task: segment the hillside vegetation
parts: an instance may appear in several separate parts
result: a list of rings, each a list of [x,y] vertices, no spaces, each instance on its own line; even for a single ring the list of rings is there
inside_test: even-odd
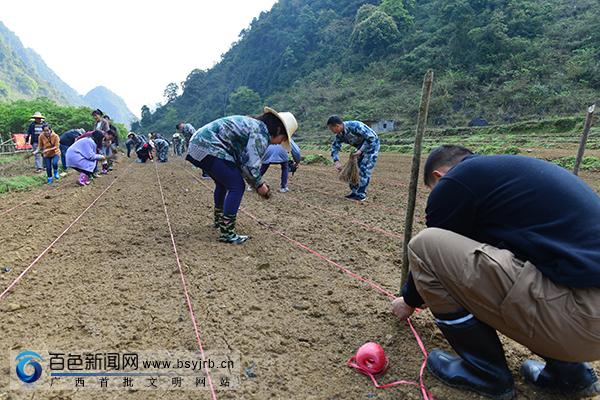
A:
[[[47,97],[64,104],[68,102],[66,98],[59,90],[54,87],[40,75],[41,65],[37,62],[41,60],[37,54],[29,49],[25,49],[18,38],[0,22],[0,100],[17,99],[30,99],[40,97]]]
[[[293,111],[300,121],[301,129],[309,136],[324,129],[324,121],[329,114],[338,113],[347,118],[368,119],[391,118],[400,121],[400,127],[413,126],[418,104],[422,75],[430,67],[436,72],[430,122],[434,126],[464,126],[473,117],[481,116],[493,123],[510,123],[523,120],[580,114],[586,105],[600,97],[600,8],[595,0],[372,0],[281,0],[255,19],[212,69],[192,71],[183,84],[183,93],[152,113],[146,108],[142,112],[142,121],[132,127],[137,130],[171,132],[177,120],[187,120],[198,126],[226,114],[257,112],[264,103]]]
[[[31,100],[39,98],[48,98],[60,104],[72,106],[88,106],[94,108],[100,108],[114,120],[129,125],[135,118],[122,99],[114,93],[102,86],[94,88],[84,96],[80,95],[66,83],[50,68],[46,64],[40,55],[30,48],[25,48],[18,37],[0,21],[0,101],[8,101],[22,99]]]
[[[31,122],[30,117],[34,112],[39,111],[45,116],[46,120],[59,135],[70,129],[77,128],[82,128],[88,131],[93,129],[94,121],[91,115],[92,109],[88,107],[84,107],[66,106],[58,104],[46,98],[41,98],[34,100],[0,101],[0,142],[9,139],[9,133],[17,133],[26,132],[27,128]],[[118,130],[120,138],[125,140],[127,133],[127,128],[124,124],[112,122]]]

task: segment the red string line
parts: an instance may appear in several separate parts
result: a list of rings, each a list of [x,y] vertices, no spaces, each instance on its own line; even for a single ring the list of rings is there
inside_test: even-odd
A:
[[[201,338],[200,332],[187,286],[185,276],[178,253],[170,219],[160,178],[157,165],[158,164],[154,163],[157,180],[161,196],[165,215],[171,239],[172,245],[179,271],[185,297],[195,333],[196,339],[201,355],[201,357],[208,380],[209,385],[211,392],[211,396],[213,400],[217,399],[210,372],[207,366],[204,350]]]
[[[347,275],[355,279],[365,283],[374,290],[386,296],[392,300],[396,299],[396,296],[376,283],[353,272],[345,267],[312,249],[304,244],[288,236],[284,233],[266,224],[250,213],[243,208],[240,208],[240,211],[262,226],[285,239],[296,246],[305,250],[332,265]],[[428,354],[423,342],[409,317],[406,321],[420,349],[424,356],[424,360],[421,366],[419,376],[419,383],[413,382],[401,383],[404,384],[415,384],[420,388],[424,400],[433,400],[433,398],[424,385],[424,370],[426,365]],[[210,190],[210,188],[201,180],[186,170],[192,178],[198,181],[201,185]]]
[[[39,262],[43,257],[64,235],[81,219],[85,213],[95,205],[98,201],[114,184],[118,180],[120,176],[116,176],[114,180],[104,189],[96,199],[92,201],[92,202],[59,236],[55,239],[50,244],[41,254],[37,256],[29,266],[0,294],[0,300],[2,300],[8,293],[25,275],[33,266]],[[123,174],[128,170],[131,165],[129,165],[123,172]]]
[[[1,212],[0,211],[0,216],[2,216],[11,212],[23,205],[39,197],[45,193],[47,191],[41,190],[40,192],[35,194],[36,195],[31,196],[22,202],[18,204],[13,207],[8,209]]]

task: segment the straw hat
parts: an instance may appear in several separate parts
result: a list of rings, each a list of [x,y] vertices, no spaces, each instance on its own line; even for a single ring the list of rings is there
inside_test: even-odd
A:
[[[273,109],[269,107],[264,107],[264,113],[271,113],[281,120],[286,130],[288,140],[281,144],[289,151],[291,149],[290,142],[292,136],[298,128],[298,124],[296,119],[291,112],[278,112]]]
[[[41,114],[42,113],[38,111],[34,113],[31,117],[32,121],[34,119],[45,119],[45,117]]]

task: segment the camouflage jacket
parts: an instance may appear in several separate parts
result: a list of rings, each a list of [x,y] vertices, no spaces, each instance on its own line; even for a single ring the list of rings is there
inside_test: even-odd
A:
[[[154,140],[155,148],[156,146],[157,151],[161,151],[164,148],[168,148],[169,146],[169,145],[168,141],[163,138],[158,138]]]
[[[347,143],[357,148],[363,152],[367,152],[372,149],[376,149],[376,145],[379,141],[377,134],[369,127],[365,124],[359,121],[346,121],[344,124],[344,130],[335,136],[335,138],[332,144],[332,149],[331,156],[334,161],[339,161],[339,153],[342,147],[342,143]]]
[[[205,156],[209,155],[232,162],[241,169],[244,179],[252,186],[256,188],[264,182],[260,172],[262,158],[270,142],[270,138],[267,127],[264,123],[253,118],[242,116],[231,116],[216,120],[200,128],[191,138],[189,148],[189,155],[200,162]]]
[[[188,144],[192,136],[196,133],[196,129],[189,123],[185,123],[183,126],[182,130],[181,130],[185,140]]]

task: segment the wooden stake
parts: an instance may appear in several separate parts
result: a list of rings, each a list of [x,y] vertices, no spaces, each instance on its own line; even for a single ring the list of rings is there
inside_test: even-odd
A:
[[[581,138],[573,173],[578,176],[580,165],[582,161],[586,146],[587,140],[588,135],[592,125],[594,110],[595,112],[595,103],[588,108],[583,132]]]
[[[409,194],[405,220],[404,235],[401,284],[403,286],[408,278],[409,267],[408,256],[408,244],[412,237],[412,232],[417,191],[423,138],[426,127],[434,75],[432,70],[428,70],[424,78],[418,120],[414,145],[414,149],[409,190]]]

